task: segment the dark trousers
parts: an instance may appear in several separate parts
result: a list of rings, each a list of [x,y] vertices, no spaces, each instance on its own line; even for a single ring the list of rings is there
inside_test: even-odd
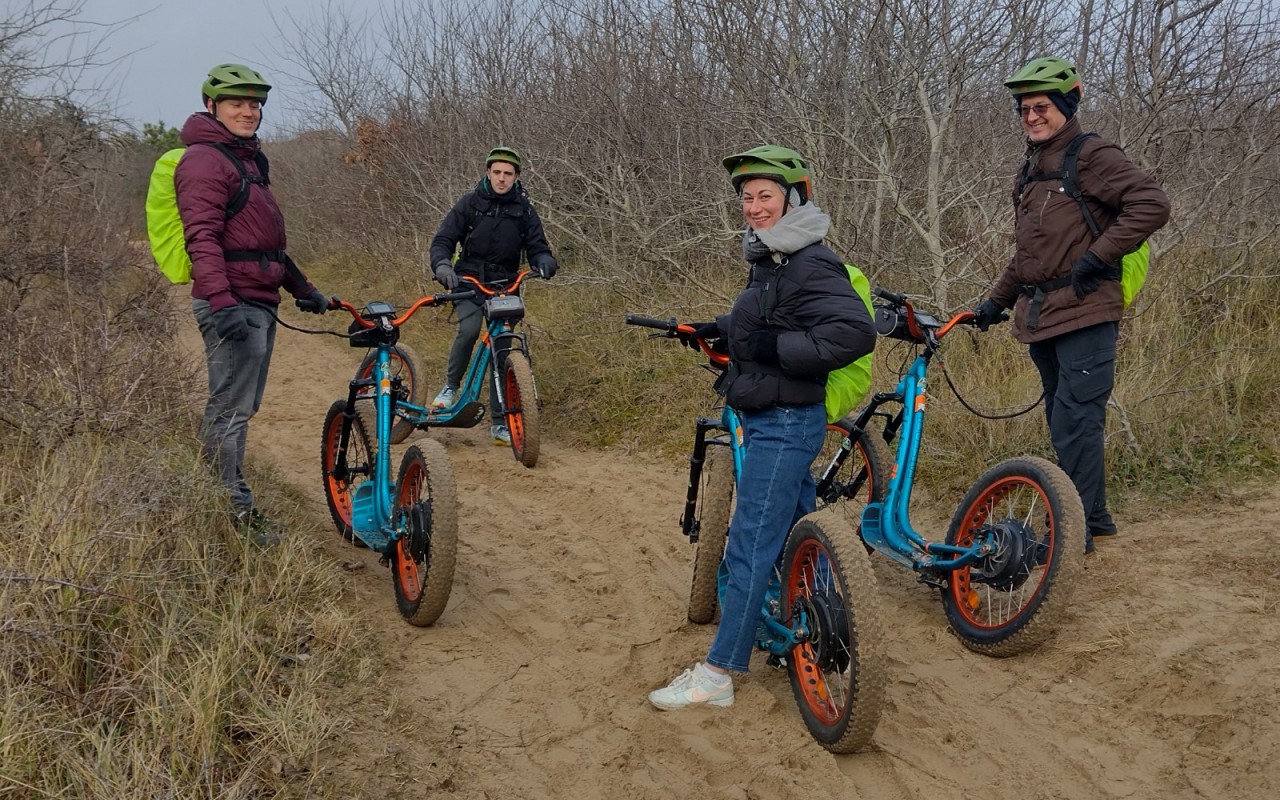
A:
[[[1086,547],[1090,546],[1095,531],[1111,532],[1116,529],[1106,506],[1104,432],[1106,406],[1114,385],[1116,346],[1119,323],[1107,322],[1074,331],[1029,345],[1029,353],[1040,374],[1045,396],[1045,411],[1052,442],[1059,464],[1075,484],[1084,508],[1087,526]]]
[[[451,348],[447,364],[446,385],[456,389],[460,386],[471,358],[476,341],[485,322],[482,302],[467,300],[455,301],[455,311],[458,321],[458,330]],[[492,376],[489,381],[491,423],[496,424],[505,424],[497,399],[497,394]],[[498,364],[499,371],[503,364]]]

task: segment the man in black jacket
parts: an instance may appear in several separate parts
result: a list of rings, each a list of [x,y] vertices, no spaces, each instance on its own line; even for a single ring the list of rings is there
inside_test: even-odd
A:
[[[509,282],[517,276],[523,255],[541,278],[550,279],[557,271],[558,265],[547,242],[540,219],[519,181],[521,158],[514,149],[497,146],[486,157],[486,173],[474,189],[461,197],[443,220],[430,246],[430,258],[435,279],[450,291],[458,287],[461,275],[471,276],[483,283]],[[482,324],[482,301],[478,300],[457,302],[458,331],[449,356],[445,386],[433,401],[433,407],[444,408],[453,405]],[[497,404],[497,392],[490,386],[491,433],[495,444],[510,445],[510,435]],[[460,246],[461,252],[455,263],[454,256]]]

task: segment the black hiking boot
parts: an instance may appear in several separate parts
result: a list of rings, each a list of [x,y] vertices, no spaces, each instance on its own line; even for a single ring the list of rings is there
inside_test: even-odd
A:
[[[256,508],[240,509],[235,512],[235,524],[238,531],[245,536],[255,545],[261,548],[272,547],[282,542],[282,528],[278,523],[265,515]]]

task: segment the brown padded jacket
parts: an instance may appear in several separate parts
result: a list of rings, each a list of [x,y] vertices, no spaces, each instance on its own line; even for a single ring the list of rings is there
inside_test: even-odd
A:
[[[1035,329],[1028,327],[1029,298],[1018,290],[1019,285],[1039,285],[1070,274],[1072,264],[1090,250],[1103,262],[1118,265],[1121,258],[1165,224],[1170,216],[1170,202],[1160,186],[1146,173],[1132,164],[1117,145],[1094,136],[1085,141],[1077,162],[1078,182],[1103,233],[1095,242],[1077,202],[1064,192],[1060,179],[1027,183],[1020,198],[1016,181],[1013,191],[1015,252],[989,296],[1004,308],[1016,307],[1011,333],[1022,343],[1032,343],[1100,323],[1122,319],[1123,306],[1120,282],[1105,279],[1098,290],[1079,300],[1070,285],[1046,293]],[[1028,146],[1026,156],[1031,174],[1059,172],[1067,145],[1082,131],[1078,115],[1044,143]]]

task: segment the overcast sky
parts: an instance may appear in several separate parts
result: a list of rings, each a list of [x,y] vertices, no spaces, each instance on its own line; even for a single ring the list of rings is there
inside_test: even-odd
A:
[[[200,109],[200,87],[210,67],[225,62],[245,63],[259,70],[273,87],[271,100],[299,97],[302,88],[291,84],[278,42],[279,34],[271,16],[284,23],[288,14],[300,22],[322,14],[326,6],[375,14],[383,0],[83,0],[81,19],[84,23],[108,24],[125,22],[107,36],[103,58],[120,60],[109,73],[116,114],[140,128],[142,123],[162,121],[169,126],[180,127],[187,117]],[[288,103],[268,102],[262,133],[270,136],[287,115]],[[6,0],[5,4],[25,6],[30,0]],[[86,32],[96,30],[88,24],[79,27]]]

